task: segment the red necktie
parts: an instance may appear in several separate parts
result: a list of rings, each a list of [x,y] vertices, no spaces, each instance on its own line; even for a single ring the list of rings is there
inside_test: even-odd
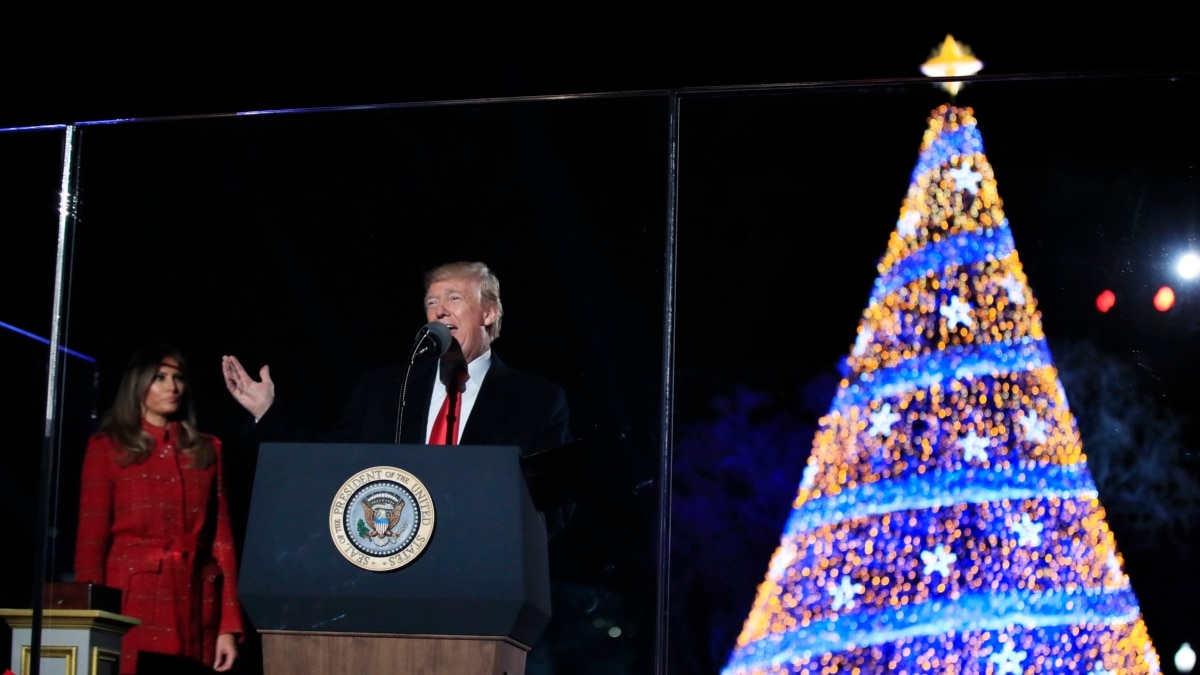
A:
[[[428,443],[434,445],[457,444],[459,427],[459,414],[461,407],[461,392],[448,387],[446,396],[435,420]],[[451,430],[450,435],[446,434],[449,427]],[[453,400],[453,410],[450,409]]]

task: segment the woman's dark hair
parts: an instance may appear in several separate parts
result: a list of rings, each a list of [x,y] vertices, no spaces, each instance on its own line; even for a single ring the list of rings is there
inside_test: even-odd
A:
[[[163,344],[146,345],[136,351],[125,367],[113,405],[104,416],[97,433],[107,435],[123,453],[117,463],[122,466],[144,462],[154,448],[155,438],[142,428],[142,407],[149,389],[165,358],[175,359],[186,382],[188,370],[186,361],[178,350]],[[198,431],[190,387],[185,387],[178,409],[169,421],[179,423],[179,431],[176,442],[181,452],[191,457],[190,468],[201,469],[211,466],[216,457],[211,439]]]

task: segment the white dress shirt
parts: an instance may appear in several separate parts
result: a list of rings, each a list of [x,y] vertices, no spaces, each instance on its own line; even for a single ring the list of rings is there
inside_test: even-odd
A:
[[[490,349],[468,364],[468,378],[465,383],[465,388],[461,393],[461,398],[458,427],[458,436],[460,440],[478,395],[479,390],[490,367],[491,357]],[[439,369],[438,378],[434,386],[427,414],[427,424],[424,439],[429,438],[446,396],[446,389],[441,383],[440,371],[441,365],[439,362]]]

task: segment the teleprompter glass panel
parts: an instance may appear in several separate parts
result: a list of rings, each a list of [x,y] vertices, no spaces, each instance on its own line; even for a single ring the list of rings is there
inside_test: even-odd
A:
[[[493,352],[507,364],[556,382],[567,391],[573,435],[581,441],[568,486],[578,504],[569,527],[550,542],[553,617],[528,659],[529,672],[645,672],[653,668],[661,442],[669,102],[665,94],[628,97],[405,107],[82,125],[79,146],[79,205],[72,262],[69,335],[73,345],[97,357],[101,408],[112,402],[126,360],[138,345],[164,340],[187,356],[200,426],[224,439],[230,503],[239,537],[244,537],[255,470],[255,447],[241,435],[249,416],[224,389],[221,356],[234,354],[255,377],[268,364],[279,396],[315,429],[332,427],[360,374],[368,368],[407,358],[424,317],[422,274],[441,262],[484,260],[500,278],[505,320]],[[64,476],[78,471],[84,447],[64,447]],[[60,507],[67,512],[79,502],[76,494],[63,493]],[[246,659],[258,658],[253,641],[243,651]],[[329,495],[297,495],[298,499],[328,500]]]
[[[6,425],[12,435],[8,450],[0,455],[0,493],[5,504],[9,555],[0,556],[0,576],[6,580],[0,587],[0,607],[20,609],[32,607],[36,577],[49,574],[38,565],[52,566],[57,544],[53,528],[45,527],[56,515],[51,505],[42,502],[42,459],[47,449],[47,378],[54,321],[55,275],[65,129],[58,127],[0,130],[0,217],[3,227],[5,263],[0,268],[0,282],[5,290],[0,296],[0,353],[4,354],[7,374]],[[70,387],[59,391],[59,401],[74,405],[87,399],[88,383],[71,380]],[[9,658],[12,634],[6,627],[0,634],[0,660]],[[72,353],[61,344],[58,359],[78,361],[86,369],[86,355]]]
[[[1194,77],[1085,77],[979,81],[952,95],[930,81],[683,93],[680,104],[678,249],[670,591],[670,672],[725,673],[862,668],[863,672],[955,667],[1010,668],[1044,660],[1065,672],[1146,671],[1195,633],[1195,582],[1199,427],[1194,417],[1200,302],[1195,256],[1200,250],[1199,135],[1193,123],[1200,86]]]

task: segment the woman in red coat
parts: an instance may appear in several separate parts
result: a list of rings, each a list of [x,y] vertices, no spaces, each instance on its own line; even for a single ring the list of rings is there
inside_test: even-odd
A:
[[[120,674],[136,674],[139,654],[157,653],[202,663],[218,671],[229,671],[237,656],[237,645],[244,633],[240,606],[236,593],[236,557],[222,474],[221,443],[216,437],[198,432],[187,388],[185,360],[175,349],[160,345],[139,349],[124,372],[114,404],[88,443],[82,471],[80,514],[75,563],[76,578],[121,589],[122,613],[142,620],[123,638]]]

